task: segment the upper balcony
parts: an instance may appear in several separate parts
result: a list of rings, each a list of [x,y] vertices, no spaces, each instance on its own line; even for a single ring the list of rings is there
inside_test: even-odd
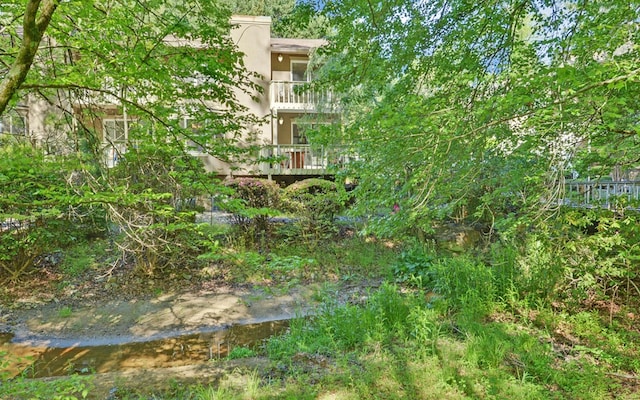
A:
[[[330,90],[315,90],[309,87],[309,82],[297,81],[272,81],[270,85],[270,105],[272,110],[303,111],[318,111],[321,109],[326,109],[330,107],[334,97]]]

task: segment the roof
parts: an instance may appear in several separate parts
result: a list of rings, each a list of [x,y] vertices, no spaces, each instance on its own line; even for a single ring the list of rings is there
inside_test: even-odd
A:
[[[271,51],[275,53],[297,54],[301,53],[308,54],[312,50],[327,44],[327,41],[323,39],[305,39],[283,38],[271,38]]]

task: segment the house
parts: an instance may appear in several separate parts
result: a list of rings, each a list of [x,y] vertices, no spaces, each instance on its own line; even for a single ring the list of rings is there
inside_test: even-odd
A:
[[[260,100],[256,103],[246,94],[239,94],[239,98],[256,115],[266,117],[265,122],[257,130],[257,140],[260,145],[260,158],[264,160],[252,168],[243,168],[232,172],[208,157],[204,161],[208,169],[237,175],[267,177],[285,181],[290,181],[306,177],[331,174],[333,164],[340,158],[337,150],[311,144],[305,133],[321,124],[328,124],[337,120],[339,115],[334,108],[334,97],[329,90],[314,90],[309,86],[313,78],[312,54],[315,50],[326,43],[323,39],[303,39],[271,38],[271,17],[255,16],[234,16],[231,21],[234,26],[231,35],[239,50],[245,54],[245,66],[252,71],[257,73],[264,78],[258,82],[262,88],[262,93],[253,93]]]
[[[244,54],[244,64],[248,71],[255,74],[254,82],[262,89],[251,93],[235,90],[238,101],[247,108],[247,112],[258,117],[260,121],[251,127],[251,144],[259,147],[259,152],[253,161],[232,165],[208,154],[194,145],[189,152],[201,159],[207,171],[217,173],[220,177],[237,176],[263,177],[289,182],[307,177],[331,174],[331,160],[339,159],[333,150],[314,146],[309,142],[305,132],[321,123],[327,123],[337,118],[338,114],[331,110],[332,95],[328,91],[318,92],[308,88],[312,78],[311,57],[315,49],[326,43],[321,39],[284,39],[271,37],[271,18],[263,16],[233,16],[231,20],[231,37],[240,52]],[[101,120],[93,123],[93,128],[101,133],[104,143],[105,161],[108,166],[114,166],[122,154],[126,153],[127,132],[136,121],[135,116],[126,116],[116,102],[106,100],[102,111],[105,115]],[[183,128],[197,129],[188,115],[182,115],[181,122]]]
[[[244,65],[254,76],[253,81],[262,89],[249,93],[238,89],[234,91],[239,102],[247,108],[246,112],[258,117],[257,122],[248,129],[247,135],[252,140],[244,142],[260,148],[253,159],[231,165],[203,151],[197,144],[187,145],[191,154],[201,159],[207,171],[217,173],[220,177],[233,176],[245,176],[262,177],[284,181],[291,181],[313,176],[323,176],[333,173],[331,167],[338,158],[336,154],[321,146],[313,146],[305,133],[319,124],[326,124],[337,119],[339,114],[331,109],[333,97],[330,92],[313,90],[309,86],[313,76],[311,60],[314,50],[326,43],[320,39],[284,39],[271,37],[271,18],[263,16],[233,16],[231,20],[231,38],[240,52],[244,54]],[[73,114],[78,124],[94,131],[102,142],[103,162],[109,167],[114,167],[127,152],[127,147],[132,145],[130,132],[144,123],[143,119],[136,115],[113,96],[97,93],[88,93],[75,98],[65,98],[59,101],[68,114]],[[0,123],[0,133],[25,135],[35,142],[42,143],[51,138],[51,132],[61,132],[49,124],[51,114],[57,112],[42,101],[27,98],[17,110],[5,115]],[[194,131],[201,129],[188,114],[175,110],[182,127]],[[177,46],[186,44],[178,39],[165,38],[166,42],[176,41]],[[198,43],[188,43],[194,46]]]

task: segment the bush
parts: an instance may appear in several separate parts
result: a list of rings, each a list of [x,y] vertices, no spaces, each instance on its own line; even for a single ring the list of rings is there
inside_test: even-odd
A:
[[[552,251],[556,259],[560,260],[562,268],[558,268],[560,273],[566,278],[558,293],[570,294],[573,301],[581,301],[587,305],[604,300],[610,302],[626,301],[640,295],[640,247],[638,243],[640,236],[640,214],[635,211],[627,210],[623,213],[602,209],[592,209],[585,211],[567,211],[560,221],[570,226],[565,235],[559,237],[554,241]]]
[[[178,149],[149,141],[129,150],[126,155],[110,173],[108,181],[112,191],[101,193],[99,200],[107,204],[111,218],[124,234],[118,244],[123,253],[135,260],[136,267],[147,275],[152,275],[164,269],[181,267],[197,263],[197,256],[202,253],[207,244],[195,222],[195,216],[198,210],[194,201],[198,196],[213,193],[216,188],[213,178],[206,174],[200,161],[183,153]]]
[[[73,157],[51,157],[45,158],[42,152],[27,145],[13,145],[0,148],[0,276],[4,275],[14,282],[38,264],[48,254],[65,247],[83,237],[94,236],[105,231],[104,211],[101,207],[86,205],[92,203],[83,201],[82,184],[82,174],[78,172],[79,164]]]
[[[290,211],[297,213],[300,217],[299,221],[299,225],[303,233],[320,234],[331,233],[335,230],[334,219],[337,214],[345,209],[346,191],[340,189],[334,182],[315,178],[311,178],[297,182],[285,188],[283,195],[285,203],[285,207]]]
[[[225,181],[224,185],[233,190],[229,201],[223,204],[224,209],[233,213],[235,222],[245,235],[255,243],[263,244],[271,230],[270,217],[276,214],[276,210],[280,204],[280,188],[275,181],[265,179],[251,178],[236,178]]]

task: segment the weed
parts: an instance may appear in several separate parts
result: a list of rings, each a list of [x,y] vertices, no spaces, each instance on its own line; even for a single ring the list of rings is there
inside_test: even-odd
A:
[[[101,253],[104,254],[104,248],[98,245],[99,241],[95,241],[91,243],[82,242],[77,244],[66,251],[60,267],[65,274],[71,277],[75,277],[80,275],[97,264],[96,263],[96,259]]]
[[[257,353],[253,350],[245,347],[239,346],[238,347],[234,347],[229,353],[226,358],[230,360],[236,359],[254,357]]]
[[[425,253],[423,249],[415,247],[402,252],[393,266],[393,275],[397,283],[407,283],[420,289],[426,288],[430,285],[432,280],[434,256],[431,254]]]
[[[93,389],[93,378],[90,376],[80,376],[74,375],[65,378],[51,381],[30,380],[20,377],[4,382],[0,386],[0,398],[5,399],[20,399],[27,398],[33,400],[74,400],[85,399]]]
[[[66,318],[67,318],[71,317],[72,313],[72,311],[71,307],[65,306],[66,307],[62,307],[58,312],[59,317]]]

